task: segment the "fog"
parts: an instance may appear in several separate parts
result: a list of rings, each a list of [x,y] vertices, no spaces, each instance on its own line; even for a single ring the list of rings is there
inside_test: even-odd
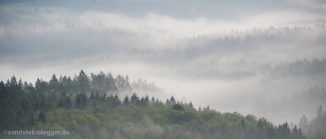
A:
[[[213,1],[190,1],[134,0],[84,1],[80,0],[72,1],[66,4],[62,1],[51,2],[37,1],[16,1],[1,1],[0,10],[0,79],[5,81],[13,75],[34,83],[37,78],[50,79],[52,74],[73,76],[82,69],[89,73],[110,72],[116,75],[120,74],[129,76],[132,81],[141,78],[154,83],[164,91],[163,97],[174,95],[178,100],[187,102],[191,101],[196,107],[209,105],[213,109],[223,112],[231,112],[235,111],[245,114],[254,114],[268,119],[276,123],[288,122],[297,123],[304,113],[309,119],[315,117],[319,104],[326,108],[326,100],[325,83],[326,78],[325,43],[326,32],[325,19],[325,5],[323,1],[294,0],[258,1],[235,0],[231,2],[223,0]]]

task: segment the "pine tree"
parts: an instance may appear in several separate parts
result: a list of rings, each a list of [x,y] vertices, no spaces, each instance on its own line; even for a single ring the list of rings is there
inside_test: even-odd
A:
[[[124,105],[129,105],[130,101],[129,103],[129,97],[126,95],[123,102]]]
[[[78,87],[81,92],[88,92],[90,88],[90,83],[89,79],[83,70],[81,70],[78,77],[77,78]]]

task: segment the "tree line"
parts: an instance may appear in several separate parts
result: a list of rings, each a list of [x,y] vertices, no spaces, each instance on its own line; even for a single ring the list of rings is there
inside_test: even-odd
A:
[[[114,78],[111,74],[93,74],[89,77],[82,70],[78,76],[72,77],[62,76],[58,79],[54,74],[49,82],[37,78],[35,85],[25,82],[17,81],[15,76],[6,82],[0,81],[0,130],[42,129],[45,130],[64,129],[70,131],[69,136],[55,136],[50,138],[93,139],[102,139],[106,138],[115,139],[196,139],[200,138],[205,139],[305,139],[301,129],[296,127],[291,129],[287,123],[282,124],[277,126],[269,122],[264,118],[257,118],[252,115],[248,115],[244,116],[236,112],[232,113],[221,113],[210,109],[209,106],[202,109],[195,109],[192,103],[184,103],[176,100],[173,96],[165,101],[162,101],[154,97],[145,96],[141,97],[134,93],[121,98],[119,97],[118,93],[124,91],[131,91],[132,89],[129,84],[128,78],[120,75]],[[0,138],[29,138],[27,137],[7,136],[1,134]],[[45,138],[43,137],[29,137],[30,138]]]

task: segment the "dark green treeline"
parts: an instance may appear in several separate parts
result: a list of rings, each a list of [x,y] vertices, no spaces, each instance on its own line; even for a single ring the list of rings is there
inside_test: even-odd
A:
[[[1,138],[40,138],[85,139],[305,139],[300,129],[296,127],[291,130],[287,123],[276,126],[269,122],[263,118],[258,119],[252,115],[244,116],[238,113],[222,113],[212,110],[207,107],[198,110],[194,108],[192,103],[185,103],[179,102],[172,97],[163,102],[157,98],[145,96],[141,97],[131,93],[132,89],[130,85],[128,77],[120,76],[114,77],[110,74],[98,73],[100,74],[92,74],[89,78],[83,70],[77,76],[73,77],[61,76],[58,78],[54,74],[49,82],[38,79],[34,85],[17,79],[14,76],[6,82],[0,81],[0,130],[23,130],[27,129],[58,130],[66,130],[71,133],[67,136],[55,136],[51,137],[41,136],[10,136],[0,135]],[[123,97],[118,97],[122,92],[131,94]]]

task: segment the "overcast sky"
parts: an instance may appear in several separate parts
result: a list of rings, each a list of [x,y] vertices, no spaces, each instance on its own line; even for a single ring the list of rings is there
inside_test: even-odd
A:
[[[59,0],[52,1],[35,0],[0,0],[0,80],[6,80],[14,75],[28,81],[34,82],[38,76],[47,80],[54,74],[74,75],[83,69],[88,73],[93,72],[97,73],[101,71],[117,74],[129,75],[132,79],[143,78],[153,82],[163,89],[167,95],[174,95],[182,101],[193,101],[194,105],[210,106],[218,111],[227,112],[239,111],[244,114],[252,113],[257,115],[266,117],[276,123],[287,121],[297,122],[302,115],[314,116],[316,108],[320,105],[326,106],[325,79],[325,42],[326,34],[325,17],[326,1],[322,0],[176,0]]]

